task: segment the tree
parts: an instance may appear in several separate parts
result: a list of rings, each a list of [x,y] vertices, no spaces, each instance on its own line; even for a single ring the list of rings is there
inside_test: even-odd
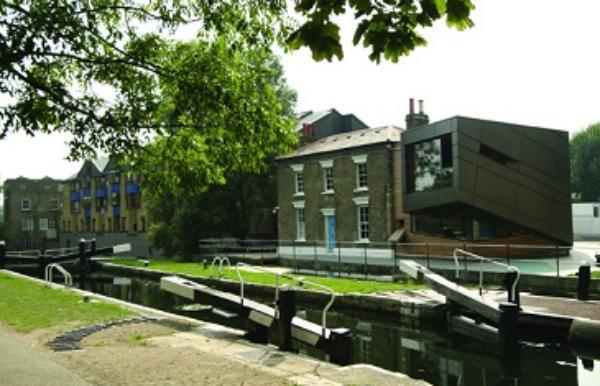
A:
[[[277,59],[268,50],[260,48],[232,48],[220,37],[209,44],[198,42],[175,43],[161,52],[159,60],[164,61],[164,69],[180,76],[166,78],[160,85],[161,103],[157,112],[159,122],[165,122],[168,128],[133,155],[130,159],[143,175],[146,183],[158,194],[169,193],[185,194],[191,191],[203,191],[212,184],[225,184],[227,175],[240,172],[259,173],[267,167],[270,156],[286,153],[295,142],[293,107],[295,93],[288,88],[283,77],[283,70]]]
[[[144,195],[150,224],[149,235],[154,245],[163,249],[166,254],[188,258],[198,250],[198,239],[227,236],[243,239],[252,236],[261,236],[272,231],[273,209],[276,204],[276,190],[275,171],[272,166],[274,157],[289,150],[296,138],[293,128],[287,124],[292,122],[296,94],[286,84],[281,65],[273,55],[257,55],[250,53],[251,60],[242,57],[237,65],[232,56],[226,55],[229,66],[246,68],[250,62],[252,71],[239,71],[239,83],[245,86],[238,93],[231,91],[231,98],[257,99],[252,105],[255,109],[253,121],[236,120],[236,110],[210,110],[220,114],[219,122],[229,122],[230,131],[243,146],[230,146],[234,139],[225,137],[215,145],[208,145],[209,152],[196,150],[197,143],[204,143],[201,131],[177,131],[169,135],[162,136],[151,143],[133,163],[139,167],[144,179]],[[169,86],[171,105],[177,110],[177,114],[187,116],[196,112],[188,111],[185,98],[197,97],[203,99],[202,95],[191,96],[175,87]],[[278,115],[282,117],[280,126],[268,127],[268,120],[260,120],[261,110],[270,111],[266,106],[279,106]],[[204,61],[197,59],[203,55],[194,55],[194,64],[183,59],[181,64],[193,70],[196,66],[205,69]],[[216,66],[223,66],[218,63],[220,54],[213,53],[205,59]],[[159,174],[152,172],[156,168],[170,168],[168,172]],[[206,167],[206,156],[213,157],[211,168]],[[195,53],[196,48],[192,45],[185,45]],[[220,103],[214,100],[206,100],[207,103]],[[185,58],[185,54],[178,52],[178,56]],[[192,107],[201,102],[191,102]]]
[[[372,47],[371,59],[379,61],[381,56],[393,61],[426,42],[416,29],[429,26],[436,20],[445,17],[448,24],[459,29],[472,25],[469,15],[473,6],[469,0],[303,0],[296,2],[296,10],[307,19],[294,29],[287,13],[286,1],[240,0],[234,1],[185,0],[0,0],[0,91],[8,101],[0,110],[0,140],[10,132],[22,131],[32,135],[60,131],[72,134],[70,158],[76,159],[88,157],[97,149],[110,153],[134,152],[164,130],[180,128],[184,130],[198,127],[200,123],[188,120],[178,122],[173,115],[166,123],[162,98],[166,83],[180,88],[200,83],[193,77],[200,75],[180,66],[174,54],[179,48],[173,46],[172,37],[178,27],[192,23],[201,28],[194,41],[209,46],[216,38],[232,52],[250,47],[270,50],[274,43],[286,44],[293,49],[308,45],[316,59],[341,58],[343,53],[339,40],[339,28],[331,17],[346,11],[353,11],[357,22],[354,43]],[[219,101],[228,84],[214,84],[206,90],[216,94]],[[170,50],[169,61],[162,59],[163,50]],[[200,72],[208,79],[216,74]]]
[[[183,48],[174,46],[172,37],[178,27],[194,22],[202,27],[194,41],[209,46],[219,36],[219,45],[226,44],[230,52],[254,47],[269,49],[285,26],[281,18],[283,4],[253,0],[230,1],[194,0],[150,0],[146,1],[114,0],[0,0],[0,92],[8,97],[8,103],[0,109],[0,140],[12,131],[23,131],[29,134],[63,131],[72,134],[71,158],[89,157],[96,148],[109,153],[125,153],[135,151],[147,142],[147,138],[162,134],[162,130],[197,127],[197,122],[177,122],[175,118],[163,122],[165,106],[161,94],[163,85],[177,82],[180,86],[198,84],[196,76],[213,77],[215,73],[192,73],[177,65],[176,51]],[[228,84],[214,84],[208,90],[215,94],[226,94]],[[161,57],[167,53],[170,63]],[[228,68],[221,69],[225,75]]]
[[[295,10],[307,18],[303,24],[289,35],[287,42],[293,50],[306,45],[311,49],[314,59],[319,60],[325,59],[330,60],[335,56],[342,60],[343,50],[340,42],[339,27],[332,19],[333,16],[352,11],[358,23],[353,38],[354,45],[361,44],[371,48],[370,59],[379,63],[382,57],[396,63],[400,56],[409,55],[416,47],[425,45],[426,41],[417,29],[432,26],[433,22],[445,16],[447,25],[461,30],[474,25],[469,16],[474,7],[471,0],[301,0],[296,2]]]
[[[274,225],[272,211],[276,204],[276,184],[274,170],[263,173],[238,173],[228,176],[226,184],[210,186],[205,192],[194,192],[184,195],[169,195],[160,197],[152,195],[146,200],[146,208],[152,220],[149,230],[149,237],[153,244],[161,249],[169,256],[177,256],[187,259],[199,251],[199,239],[229,237],[238,239],[257,238],[272,238]]]
[[[571,167],[571,179],[572,191],[579,200],[586,202],[595,202],[600,201],[600,122],[591,125],[574,135],[570,143]]]

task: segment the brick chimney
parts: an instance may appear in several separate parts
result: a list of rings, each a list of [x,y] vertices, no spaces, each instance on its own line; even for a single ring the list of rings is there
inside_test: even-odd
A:
[[[409,130],[418,127],[426,125],[429,123],[429,118],[424,112],[424,104],[423,100],[419,100],[419,112],[415,114],[414,105],[414,98],[409,98],[409,114],[407,114],[405,119],[406,123],[406,130]]]

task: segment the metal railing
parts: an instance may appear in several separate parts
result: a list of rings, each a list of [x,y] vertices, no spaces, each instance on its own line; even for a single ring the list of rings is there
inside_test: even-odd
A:
[[[218,271],[217,271],[219,275],[222,275],[223,263],[227,263],[228,268],[231,268],[231,264],[229,259],[226,257],[221,257],[218,256],[214,257],[211,263],[210,269],[212,270],[217,262],[218,264]]]
[[[63,267],[57,263],[48,264],[45,268],[45,276],[44,274],[45,281],[52,283],[53,281],[53,274],[54,268],[63,275],[64,280],[64,284],[67,288],[73,286],[73,282],[72,275]]]
[[[452,269],[453,250],[457,248],[497,261],[502,261],[507,265],[518,265],[523,272],[528,272],[561,276],[572,274],[578,269],[580,259],[564,259],[570,252],[572,246],[515,244],[484,244],[460,241],[443,243],[389,242],[379,242],[308,240],[250,240],[220,239],[208,240],[201,240],[201,250],[212,255],[227,256],[253,264],[260,265],[275,263],[291,266],[298,273],[312,271],[316,274],[359,276],[367,278],[371,275],[388,275],[398,273],[397,266],[399,260],[406,259],[414,260],[431,269]],[[468,271],[469,261],[458,262]],[[267,260],[268,256],[279,260]]]
[[[479,274],[479,294],[483,296],[483,266],[484,262],[488,262],[505,268],[507,272],[516,272],[516,279],[512,285],[511,290],[514,294],[520,277],[520,272],[518,268],[514,266],[505,264],[486,257],[480,256],[471,252],[456,248],[453,253],[454,260],[456,269],[455,277],[458,279],[460,277],[459,272],[459,266],[457,254],[460,254],[464,256],[468,256],[479,260],[480,265]]]
[[[23,257],[37,257],[42,256],[42,252],[39,250],[22,250],[20,251],[8,251],[7,250],[6,255],[18,256]]]
[[[67,248],[48,249],[44,251],[43,256],[57,256],[78,252],[78,247],[70,247],[68,248]]]
[[[275,315],[276,319],[279,315],[278,302],[279,298],[280,278],[285,278],[291,280],[301,286],[308,284],[310,286],[321,289],[329,293],[331,296],[329,300],[324,307],[322,311],[322,318],[321,322],[322,332],[324,336],[327,329],[327,314],[335,300],[335,293],[331,288],[321,284],[309,281],[304,278],[299,278],[283,273],[270,271],[270,270],[240,262],[236,264],[236,271],[240,284],[240,293],[241,303],[243,306],[244,298],[244,281],[239,268],[242,267],[247,267],[259,271],[276,275],[275,276],[275,297],[274,301]]]

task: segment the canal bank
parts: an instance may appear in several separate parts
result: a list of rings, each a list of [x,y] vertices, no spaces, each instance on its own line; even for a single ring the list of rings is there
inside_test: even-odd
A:
[[[596,301],[582,301],[566,298],[538,296],[523,292],[521,296],[521,305],[523,310],[518,320],[523,336],[536,341],[549,339],[559,342],[576,342],[581,347],[581,336],[596,337],[600,334],[600,329],[596,323],[587,323],[586,319],[600,319],[600,303]],[[367,312],[382,316],[395,318],[398,323],[414,325],[431,326],[445,330],[448,303],[444,296],[430,290],[417,291],[392,291],[370,294],[337,294],[333,309],[342,312],[358,313]],[[161,277],[172,274],[148,268],[133,267],[104,263],[101,271],[111,274],[145,278],[150,280],[159,281]],[[561,278],[552,291],[552,278],[547,277],[537,278],[532,275],[521,275],[523,286],[528,289],[546,283],[547,291],[567,293],[575,289],[577,278]],[[191,275],[178,275],[189,280],[207,285],[213,288],[233,293],[239,293],[240,287],[239,282],[223,279],[210,278]],[[315,307],[323,307],[330,298],[327,293],[297,289],[297,298],[300,303],[309,304]],[[263,299],[272,299],[275,293],[275,287],[248,283],[244,285],[247,296]],[[507,301],[505,291],[486,291],[480,296],[484,299],[498,303]],[[502,284],[503,275],[487,272],[483,283]],[[461,271],[460,283],[474,283],[480,276],[474,274],[466,275]],[[443,271],[442,275],[453,279],[455,272]],[[585,326],[585,334],[575,334],[571,337],[573,331],[580,331]],[[574,320],[578,321],[577,327],[572,329]],[[593,356],[600,357],[600,350]],[[590,343],[596,342],[598,338],[594,338]]]
[[[366,312],[377,313],[401,318],[404,323],[439,323],[443,318],[443,306],[440,302],[422,294],[422,291],[393,291],[384,293],[366,294],[351,293],[347,294],[336,294],[332,309],[341,311]],[[162,276],[174,274],[149,268],[131,267],[103,262],[100,269],[101,273],[119,276],[135,277],[159,282]],[[237,281],[182,274],[177,274],[177,276],[227,292],[236,293],[240,292],[240,285]],[[330,295],[324,292],[307,290],[300,288],[296,288],[296,298],[299,303],[312,305],[322,308],[330,299]],[[244,292],[249,296],[264,299],[273,299],[276,287],[272,286],[249,283],[245,283]]]
[[[301,355],[276,350],[273,346],[252,344],[245,339],[241,331],[149,308],[82,290],[68,289],[92,302],[97,301],[119,304],[138,314],[160,319],[160,323],[123,324],[102,330],[81,340],[83,351],[52,353],[39,347],[40,343],[46,343],[46,339],[39,340],[36,334],[25,336],[30,345],[29,350],[45,356],[52,362],[67,369],[66,373],[72,373],[83,380],[80,384],[147,384],[151,383],[225,385],[255,384],[266,385],[333,385],[356,384],[401,385],[428,385],[427,382],[415,380],[401,374],[362,364],[338,366]],[[3,271],[21,279],[33,281],[45,285],[50,284],[21,275]],[[62,290],[62,286],[52,284],[51,287]],[[7,332],[11,336],[6,340],[13,339],[14,332]],[[47,333],[36,333],[47,338]],[[3,380],[12,379],[1,375]],[[3,351],[9,346],[1,345]]]

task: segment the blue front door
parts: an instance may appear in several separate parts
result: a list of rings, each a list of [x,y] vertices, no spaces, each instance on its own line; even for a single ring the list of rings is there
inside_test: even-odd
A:
[[[335,242],[336,238],[335,229],[335,216],[331,215],[327,216],[326,217],[327,241],[327,248],[328,252],[333,252],[335,248]]]

